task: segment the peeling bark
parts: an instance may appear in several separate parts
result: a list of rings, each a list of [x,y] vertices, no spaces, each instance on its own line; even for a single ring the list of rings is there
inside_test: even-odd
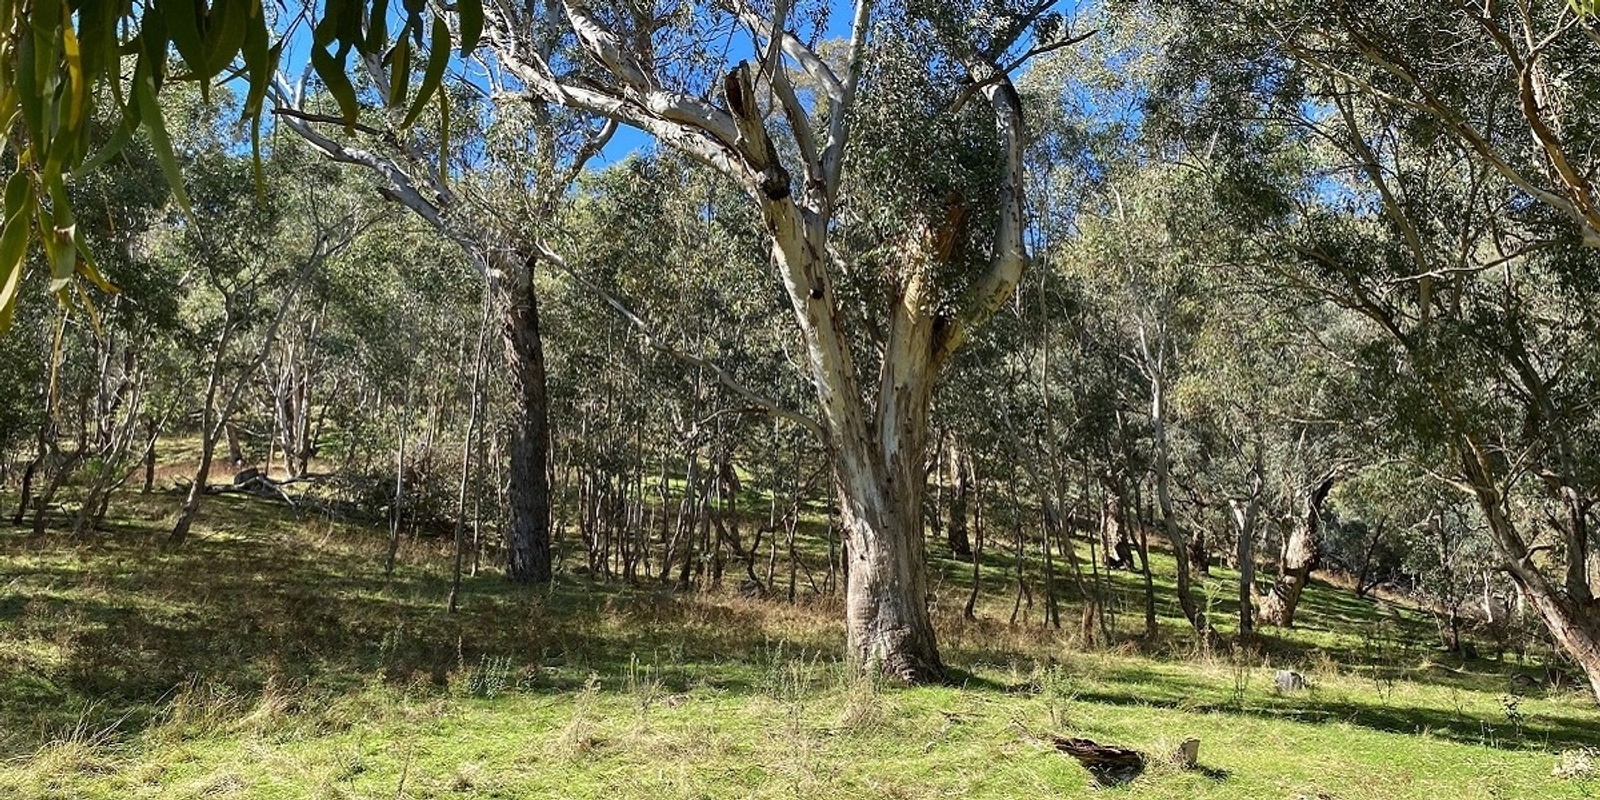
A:
[[[1311,573],[1318,565],[1320,553],[1321,508],[1336,479],[1335,475],[1329,473],[1307,489],[1301,497],[1301,510],[1284,543],[1279,573],[1271,589],[1257,600],[1261,624],[1293,628],[1294,616],[1299,600]]]

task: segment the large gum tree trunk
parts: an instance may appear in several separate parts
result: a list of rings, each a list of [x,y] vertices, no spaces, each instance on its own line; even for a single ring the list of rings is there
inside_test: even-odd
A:
[[[548,472],[549,437],[546,374],[536,293],[532,274],[533,262],[531,258],[526,268],[516,271],[517,279],[502,288],[506,309],[504,341],[512,392],[509,447],[509,523],[505,528],[506,578],[517,583],[548,582],[552,576]]]
[[[912,683],[938,680],[944,674],[927,605],[927,589],[924,542],[918,522],[922,488],[917,483],[901,486],[841,465],[842,507],[849,563],[846,598],[847,646],[853,662]]]
[[[1298,602],[1311,573],[1317,566],[1320,550],[1321,508],[1337,477],[1330,474],[1322,478],[1303,495],[1301,513],[1297,518],[1284,545],[1279,573],[1271,589],[1258,599],[1259,622],[1264,625],[1292,627]]]

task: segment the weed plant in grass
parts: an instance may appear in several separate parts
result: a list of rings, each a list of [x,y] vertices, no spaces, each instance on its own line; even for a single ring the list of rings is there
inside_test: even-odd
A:
[[[1305,597],[1301,629],[1273,632],[1263,651],[1199,652],[1165,601],[1159,641],[1120,640],[1106,651],[1081,652],[1070,636],[1036,625],[1007,625],[1012,601],[1003,589],[987,592],[975,622],[947,603],[936,612],[943,648],[956,676],[952,685],[906,689],[857,678],[840,662],[841,610],[836,599],[803,595],[800,604],[599,583],[569,574],[545,590],[518,590],[487,574],[470,582],[461,613],[444,614],[449,561],[439,543],[409,542],[393,578],[382,576],[383,533],[315,518],[298,519],[250,498],[217,497],[192,543],[175,551],[157,546],[164,522],[156,502],[117,521],[116,533],[80,543],[0,528],[0,798],[694,797],[1007,798],[1092,796],[1085,771],[1021,731],[1051,732],[1141,749],[1154,757],[1146,774],[1107,795],[1134,798],[1580,798],[1600,795],[1600,780],[1552,776],[1564,753],[1600,745],[1600,716],[1578,692],[1524,688],[1507,663],[1447,659],[1427,646],[1433,629],[1413,610],[1386,611],[1325,585]],[[1142,628],[1136,579],[1119,575],[1120,629]],[[1168,766],[1164,757],[1190,736],[1201,739],[1200,771]],[[1304,671],[1312,688],[1288,695],[1273,692],[1274,668]]]

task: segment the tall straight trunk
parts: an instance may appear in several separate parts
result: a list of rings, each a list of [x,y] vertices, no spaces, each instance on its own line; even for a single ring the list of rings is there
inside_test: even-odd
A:
[[[453,614],[458,608],[463,567],[468,490],[473,472],[473,461],[472,457],[480,423],[480,410],[483,406],[482,383],[491,298],[485,297],[484,315],[480,321],[479,336],[473,357],[474,362],[467,427],[461,450],[462,463],[459,481],[456,525],[454,531],[452,580],[446,610]]]
[[[1316,568],[1319,558],[1319,543],[1321,527],[1321,507],[1335,483],[1336,475],[1329,472],[1308,488],[1300,497],[1300,512],[1290,530],[1283,547],[1279,573],[1270,591],[1257,599],[1261,624],[1292,628],[1298,602],[1312,571]]]
[[[550,537],[550,509],[548,475],[549,436],[546,374],[536,293],[532,274],[534,259],[530,259],[517,284],[506,286],[506,322],[504,334],[512,394],[509,450],[509,523],[506,529],[507,578],[516,583],[548,582],[552,576]]]
[[[413,389],[408,375],[405,397],[397,420],[398,434],[398,444],[396,453],[394,495],[391,510],[389,538],[385,566],[385,576],[392,576],[396,561],[400,538],[400,533],[403,517],[405,486],[405,465],[407,441],[407,433],[410,427],[410,406]]]
[[[1044,563],[1043,573],[1045,605],[1044,624],[1059,629],[1061,626],[1058,600],[1056,592],[1053,549],[1056,525],[1052,522],[1050,513],[1046,511],[1042,516],[1041,523],[1041,551]],[[1079,589],[1083,589],[1080,573],[1079,578]]]
[[[160,433],[160,422],[154,418],[146,419],[146,439],[143,454],[143,479],[141,494],[148,494],[152,491],[154,486],[157,457],[157,444]]]
[[[1154,638],[1158,631],[1153,580],[1149,555],[1147,514],[1142,513],[1143,501],[1141,485],[1135,483],[1132,510],[1138,533],[1137,547],[1140,557],[1144,591],[1145,638]],[[1122,509],[1125,520],[1128,508],[1125,503]]]
[[[947,516],[947,541],[952,554],[957,557],[966,558],[972,556],[972,546],[968,530],[968,512],[971,471],[970,462],[957,444],[953,440],[948,448],[951,488],[951,499]]]
[[[1016,625],[1025,598],[1029,611],[1033,605],[1033,592],[1026,582],[1025,571],[1025,543],[1023,517],[1016,487],[1017,481],[1016,470],[1014,466],[1007,485],[1015,536],[1015,570],[1017,582],[1017,589],[1009,624]]]
[[[976,620],[975,608],[981,587],[981,563],[985,538],[984,531],[985,518],[981,483],[975,481],[974,486],[977,493],[973,519],[974,545],[971,556],[971,582],[968,596],[964,609],[964,619]]]
[[[1259,483],[1254,487],[1256,491],[1246,500],[1235,499],[1230,503],[1237,529],[1236,559],[1240,575],[1238,591],[1240,639],[1247,639],[1252,636],[1254,625],[1255,575],[1254,539],[1259,508]]]

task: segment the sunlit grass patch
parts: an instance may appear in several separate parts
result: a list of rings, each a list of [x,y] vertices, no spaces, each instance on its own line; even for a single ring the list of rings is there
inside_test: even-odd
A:
[[[551,587],[525,591],[487,574],[470,581],[461,613],[444,613],[448,574],[445,542],[407,539],[395,575],[383,575],[384,536],[357,526],[239,497],[210,507],[193,542],[176,551],[159,546],[160,531],[122,532],[79,543],[0,532],[0,796],[25,798],[308,797],[850,797],[883,798],[1088,796],[1087,775],[1075,762],[1022,736],[1022,730],[1086,737],[1151,753],[1152,767],[1116,796],[1231,798],[1434,798],[1585,797],[1598,788],[1592,778],[1552,776],[1563,754],[1600,746],[1600,714],[1579,694],[1513,680],[1518,665],[1448,656],[1430,646],[1431,625],[1410,609],[1387,609],[1316,583],[1306,594],[1300,628],[1268,631],[1263,649],[1205,651],[1186,630],[1168,595],[1160,596],[1160,636],[1142,640],[1142,578],[1120,573],[1115,640],[1088,651],[1071,629],[1046,628],[1038,605],[1008,625],[1013,600],[1004,589],[983,596],[976,621],[962,618],[959,602],[941,602],[934,612],[952,684],[908,689],[858,677],[843,663],[841,602],[802,591],[798,604],[726,593],[677,593],[651,582],[630,586],[568,575]],[[1201,739],[1200,771],[1184,771],[1160,762],[1190,736]],[[1289,694],[1274,690],[1275,669],[1304,673],[1310,688]],[[1229,597],[1231,574],[1217,569],[1209,595]],[[953,576],[935,592],[962,597]],[[1076,601],[1065,597],[1064,618],[1077,620]]]

